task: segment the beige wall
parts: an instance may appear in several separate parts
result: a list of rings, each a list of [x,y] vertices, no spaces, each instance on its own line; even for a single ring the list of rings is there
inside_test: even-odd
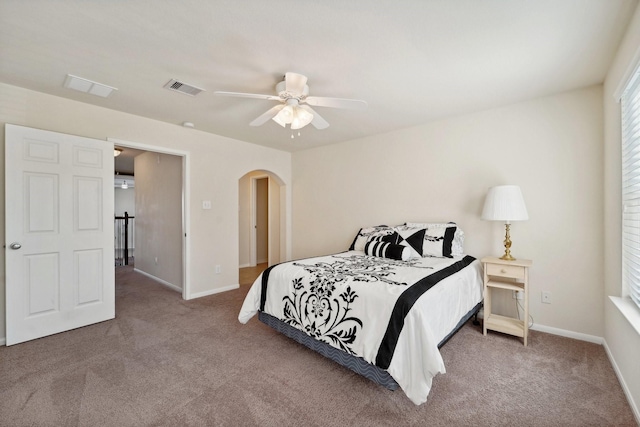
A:
[[[180,289],[183,287],[183,244],[182,231],[183,227],[182,210],[183,176],[182,157],[151,152],[145,152],[135,157],[134,161],[136,177],[136,201],[137,211],[135,221],[135,268]]]
[[[251,177],[253,172],[242,177],[238,182],[239,192],[239,227],[238,231],[239,235],[239,267],[250,267],[250,258],[251,209]]]
[[[9,123],[99,139],[114,138],[167,149],[187,152],[190,160],[190,174],[187,178],[188,182],[187,216],[188,230],[187,245],[189,290],[192,297],[205,295],[238,286],[238,179],[248,172],[261,169],[271,171],[283,180],[285,194],[290,195],[291,173],[291,153],[284,152],[183,127],[23,89],[0,83],[0,126]],[[0,339],[4,334],[4,294],[5,280],[4,257],[0,262]],[[0,176],[0,217],[4,222],[4,172]],[[4,165],[4,131],[0,135],[0,164]],[[202,210],[202,200],[212,200],[213,210]],[[290,218],[291,201],[289,196],[285,199],[286,218]],[[290,223],[285,223],[285,236],[290,237]],[[215,274],[215,265],[221,265],[221,274]],[[0,231],[4,241],[4,227]],[[290,255],[290,247],[284,251]]]
[[[620,130],[621,126],[620,105],[614,96],[621,85],[625,84],[630,70],[640,59],[640,7],[636,12],[628,28],[627,33],[608,72],[604,87],[605,139],[604,160],[604,194],[605,230],[604,241],[604,260],[605,270],[603,299],[605,304],[604,318],[605,324],[605,340],[614,363],[639,420],[640,416],[640,364],[638,356],[640,352],[640,336],[607,296],[621,296],[622,285],[621,266],[621,220],[622,216],[621,209],[622,202],[621,191],[621,139]]]
[[[521,185],[531,220],[512,225],[513,254],[517,257],[532,259],[530,309],[536,324],[599,337],[603,336],[602,261],[603,211],[602,156],[603,122],[601,85],[587,88],[488,111],[461,116],[395,132],[299,152],[293,155],[294,188],[293,257],[297,258],[346,250],[359,227],[380,224],[397,224],[407,221],[456,221],[466,233],[466,251],[475,256],[497,255],[503,252],[504,224],[481,221],[480,215],[488,187],[501,184]],[[552,292],[552,304],[541,304],[542,290]],[[504,295],[504,311],[513,310],[514,304],[509,295]]]

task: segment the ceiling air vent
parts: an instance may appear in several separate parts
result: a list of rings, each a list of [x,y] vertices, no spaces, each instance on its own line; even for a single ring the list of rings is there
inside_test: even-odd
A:
[[[175,79],[171,79],[167,84],[165,84],[164,88],[174,91],[182,93],[187,95],[194,96],[205,90],[195,86],[184,83],[179,81]]]

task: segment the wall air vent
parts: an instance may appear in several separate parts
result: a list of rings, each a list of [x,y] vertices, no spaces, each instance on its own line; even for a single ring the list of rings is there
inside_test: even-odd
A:
[[[205,90],[195,86],[184,83],[179,81],[175,79],[171,79],[168,83],[164,85],[164,88],[174,91],[182,93],[187,95],[194,96]]]

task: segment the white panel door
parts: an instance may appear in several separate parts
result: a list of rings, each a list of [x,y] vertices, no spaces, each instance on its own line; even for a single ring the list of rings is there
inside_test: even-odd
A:
[[[6,344],[10,345],[111,319],[115,317],[115,290],[113,228],[114,197],[113,174],[113,144],[109,142],[6,124],[5,129],[6,309]]]

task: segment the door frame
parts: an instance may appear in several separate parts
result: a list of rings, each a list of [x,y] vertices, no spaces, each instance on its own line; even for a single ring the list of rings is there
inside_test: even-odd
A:
[[[126,147],[163,154],[167,154],[182,157],[182,263],[183,267],[182,290],[182,299],[187,300],[192,299],[190,279],[190,263],[188,237],[190,234],[190,211],[189,207],[190,195],[190,153],[186,151],[174,149],[153,145],[118,139],[108,137],[107,141],[112,142],[116,145]]]
[[[257,188],[257,181],[261,179],[267,179],[267,187],[269,192],[269,188],[271,177],[267,174],[260,174],[262,175],[251,176],[250,215],[250,258],[249,262],[251,267],[255,267],[257,264]],[[270,200],[268,197],[267,202],[267,263],[269,263],[270,256],[269,245],[270,239],[272,238],[271,233],[271,227],[269,226],[271,217],[270,206]]]

